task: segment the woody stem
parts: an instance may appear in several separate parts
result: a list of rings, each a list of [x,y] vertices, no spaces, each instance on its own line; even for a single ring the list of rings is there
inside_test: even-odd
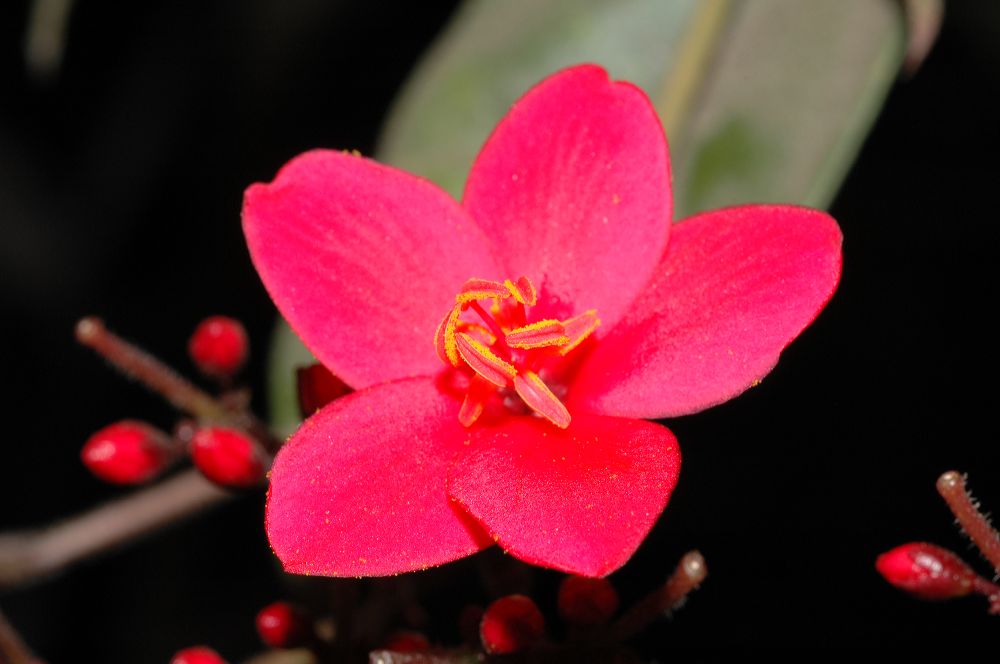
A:
[[[178,474],[156,485],[136,491],[128,496],[105,504],[39,530],[0,534],[0,589],[13,587],[53,574],[90,557],[113,549],[138,537],[155,531],[222,501],[232,495],[216,487],[194,470]]]

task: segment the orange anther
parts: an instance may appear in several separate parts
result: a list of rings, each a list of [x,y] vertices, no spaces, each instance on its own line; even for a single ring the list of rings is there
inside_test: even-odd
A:
[[[459,357],[456,346],[455,334],[460,312],[460,308],[456,306],[448,313],[439,325],[435,333],[435,345],[439,358],[444,362],[449,363],[456,368],[459,364]]]
[[[592,309],[572,318],[562,321],[566,334],[569,339],[568,343],[559,349],[560,355],[566,355],[574,349],[588,337],[599,326],[601,321],[596,314],[596,310]]]
[[[520,276],[515,284],[511,279],[505,280],[504,285],[511,296],[513,296],[518,303],[529,306],[535,306],[537,299],[537,293],[531,281],[525,276]]]
[[[560,321],[547,319],[516,328],[508,332],[505,336],[506,341],[509,346],[522,349],[532,349],[569,343],[570,339],[567,335],[563,325]]]
[[[465,282],[456,297],[457,304],[467,304],[476,300],[491,298],[496,298],[500,299],[510,297],[511,293],[503,283],[491,280],[476,278],[472,278]]]
[[[529,371],[525,371],[514,377],[514,387],[516,392],[527,405],[540,415],[549,420],[558,427],[565,429],[570,423],[571,417],[565,406],[552,392],[536,373]]]
[[[494,390],[494,386],[479,376],[475,375],[472,379],[460,409],[459,416],[459,420],[463,426],[469,427],[479,418],[483,411],[486,403]]]
[[[460,333],[456,335],[457,349],[463,360],[478,374],[483,378],[498,387],[506,387],[517,374],[515,367],[495,354],[484,344],[466,333]]]

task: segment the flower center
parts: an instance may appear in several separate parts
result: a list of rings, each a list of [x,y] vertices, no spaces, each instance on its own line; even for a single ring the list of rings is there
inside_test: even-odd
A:
[[[472,369],[472,377],[459,414],[462,425],[469,426],[479,418],[487,402],[498,390],[509,395],[511,390],[532,410],[561,428],[566,428],[572,420],[568,410],[538,374],[542,366],[567,355],[589,336],[600,323],[594,309],[565,320],[545,319],[528,323],[526,308],[536,305],[537,293],[530,280],[522,275],[516,282],[509,280],[503,282],[474,278],[467,281],[456,296],[456,303],[444,318],[435,333],[435,345],[440,359],[454,367]]]

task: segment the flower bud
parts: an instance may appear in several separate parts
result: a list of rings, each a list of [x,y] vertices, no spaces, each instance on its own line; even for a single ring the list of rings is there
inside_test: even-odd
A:
[[[540,640],[544,633],[544,618],[534,601],[523,595],[514,594],[506,596],[495,601],[485,610],[480,626],[480,637],[483,646],[487,654],[509,654],[522,651]]]
[[[922,542],[915,542],[901,545],[877,557],[876,569],[889,583],[920,598],[930,600],[947,599],[967,595],[973,592],[977,575],[957,556],[951,552],[935,545]]]
[[[596,626],[606,624],[617,610],[619,603],[618,593],[608,580],[603,578],[591,578],[579,576],[569,576],[563,580],[558,593],[558,605],[559,613],[568,623],[581,626]]]
[[[340,379],[321,364],[314,364],[310,366],[298,368],[296,374],[300,409],[303,417],[309,417],[324,406],[336,399],[349,393],[353,390]]]
[[[430,649],[430,644],[426,636],[416,631],[404,630],[392,634],[386,641],[381,649],[399,653],[423,652]]]
[[[266,606],[257,613],[255,624],[261,640],[268,646],[274,648],[294,648],[302,645],[309,641],[312,635],[312,630],[307,617],[301,609],[287,602],[279,601]]]
[[[234,375],[244,364],[248,355],[249,344],[245,329],[240,321],[224,316],[213,316],[205,319],[198,325],[189,340],[188,351],[191,358],[200,371],[207,375],[220,378],[228,378]]]
[[[170,448],[169,438],[165,434],[146,424],[131,420],[124,420],[99,430],[88,439],[81,450],[81,458],[85,466],[97,477],[105,481],[118,484],[141,484],[154,478],[166,468],[175,455]]]
[[[196,647],[187,648],[176,653],[170,661],[170,664],[226,664],[225,660],[214,650],[205,646],[194,646]]]
[[[207,427],[198,430],[193,436],[190,447],[193,462],[206,478],[223,487],[245,488],[254,486],[262,480],[265,472],[265,454],[258,443],[248,435],[238,430],[221,427]]]

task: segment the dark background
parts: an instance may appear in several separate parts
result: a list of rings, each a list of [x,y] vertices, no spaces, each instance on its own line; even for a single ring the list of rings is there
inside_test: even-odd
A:
[[[989,567],[969,551],[933,487],[937,475],[952,468],[969,472],[972,486],[987,508],[1000,509],[1000,461],[995,400],[998,217],[994,211],[1000,177],[1000,12],[994,2],[950,4],[941,40],[917,76],[897,84],[832,210],[845,233],[844,279],[832,303],[758,389],[707,413],[670,422],[684,447],[685,469],[669,509],[632,562],[613,577],[628,600],[660,583],[684,551],[698,547],[708,560],[710,578],[675,619],[652,628],[636,645],[650,654],[668,655],[672,648],[734,646],[984,646],[998,624],[979,599],[927,605],[894,591],[873,572],[875,555],[906,540],[929,540],[953,548],[986,574]],[[74,320],[91,312],[187,372],[185,339],[202,316],[222,312],[245,320],[257,351],[265,350],[275,313],[249,262],[238,223],[243,187],[272,177],[282,162],[316,145],[357,149],[369,155],[386,108],[417,58],[445,23],[452,4],[251,1],[107,3],[79,1],[71,20],[63,68],[50,80],[28,76],[22,52],[27,3],[5,3],[0,14],[0,370],[4,387],[0,529],[45,523],[124,493],[90,478],[77,459],[86,436],[118,418],[139,417],[169,428],[174,416],[159,400],[117,376],[71,340]],[[235,661],[259,649],[251,620],[260,606],[287,593],[262,533],[262,496],[252,495],[155,537],[36,585],[0,595],[0,606],[40,655],[52,661],[164,662],[180,647],[206,641]],[[429,629],[433,636],[453,641],[453,607],[445,602]],[[537,598],[548,609],[557,574],[539,573]],[[467,563],[444,569],[466,593],[475,570]],[[262,392],[265,354],[256,353],[248,370],[249,383]]]

